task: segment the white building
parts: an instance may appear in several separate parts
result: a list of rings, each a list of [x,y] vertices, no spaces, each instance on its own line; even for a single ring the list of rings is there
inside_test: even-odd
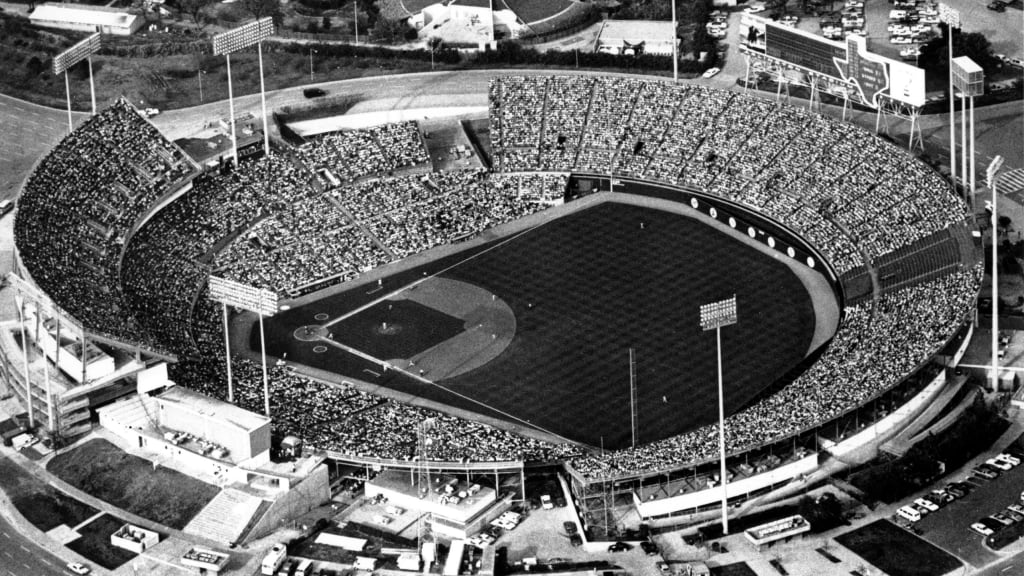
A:
[[[132,34],[144,25],[144,20],[141,16],[127,12],[122,9],[74,4],[45,3],[37,7],[30,15],[30,20],[33,24],[44,27],[55,28],[91,33],[98,32],[105,34],[126,36]]]
[[[447,42],[486,42],[491,40],[492,17],[495,38],[517,38],[525,27],[514,12],[506,7],[492,11],[489,0],[445,0],[427,6],[410,18],[410,25],[419,30],[421,37],[438,37]]]
[[[649,54],[672,55],[672,44],[675,34],[671,21],[621,20],[607,20],[602,28],[597,42],[596,51],[611,53],[625,53],[632,54],[635,49]]]

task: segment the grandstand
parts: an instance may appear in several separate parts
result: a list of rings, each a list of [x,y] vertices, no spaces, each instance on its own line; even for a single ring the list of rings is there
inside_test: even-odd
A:
[[[205,278],[213,273],[274,290],[293,303],[315,302],[322,287],[364,284],[389,270],[502,226],[542,214],[586,180],[597,183],[588,201],[599,205],[615,195],[639,195],[652,185],[658,195],[751,237],[834,283],[842,318],[830,343],[785,377],[732,412],[726,423],[730,471],[751,481],[735,497],[739,499],[774,488],[829,457],[825,447],[849,437],[848,421],[864,427],[909,401],[944,368],[931,359],[962,333],[981,278],[965,220],[965,206],[927,166],[871,133],[815,113],[727,91],[639,78],[555,77],[501,77],[490,86],[490,127],[495,171],[388,175],[426,158],[414,123],[322,136],[303,149],[284,148],[230,171],[203,173],[123,101],[85,122],[38,165],[19,200],[15,234],[24,274],[79,323],[112,345],[174,360],[172,380],[219,398],[226,396],[219,310],[206,297]],[[648,518],[684,516],[705,510],[715,455],[714,428],[705,423],[641,445],[602,453],[577,444],[553,441],[469,412],[430,408],[370,392],[354,381],[326,383],[288,366],[273,367],[271,406],[275,434],[299,434],[314,448],[353,462],[410,462],[416,455],[416,423],[431,417],[436,438],[425,458],[443,462],[544,462],[564,464],[586,524],[597,537],[612,535],[613,525],[600,519],[618,495],[662,505],[636,508]],[[244,357],[233,360],[238,404],[252,409],[262,405],[259,366]],[[326,168],[340,184],[320,176]]]

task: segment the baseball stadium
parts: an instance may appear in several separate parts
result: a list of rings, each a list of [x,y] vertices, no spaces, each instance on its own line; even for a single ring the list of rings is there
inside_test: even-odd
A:
[[[754,95],[642,77],[498,76],[490,82],[488,119],[468,137],[484,168],[436,170],[429,150],[430,136],[414,121],[274,139],[269,153],[240,154],[241,160],[199,163],[123,99],[86,120],[37,163],[18,200],[15,227],[19,289],[60,326],[100,347],[126,372],[164,362],[174,383],[259,413],[268,401],[274,437],[296,436],[327,458],[359,466],[406,469],[428,462],[432,470],[506,469],[560,473],[588,538],[602,540],[639,521],[672,525],[711,515],[720,502],[719,405],[721,395],[729,500],[740,507],[758,497],[800,493],[823,469],[853,461],[867,444],[892,435],[931,400],[966,348],[982,273],[966,205],[934,170],[884,138],[826,115]],[[225,307],[209,297],[210,276],[275,292],[279,311],[267,317]],[[122,392],[106,390],[60,412],[66,435],[88,424],[88,412]],[[715,330],[704,330],[701,306],[735,298],[735,322]],[[267,359],[268,398],[264,399],[263,350]],[[434,442],[422,442],[425,421]]]

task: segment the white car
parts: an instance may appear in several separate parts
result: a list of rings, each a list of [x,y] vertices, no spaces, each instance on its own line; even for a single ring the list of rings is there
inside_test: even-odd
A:
[[[550,495],[545,494],[540,497],[542,509],[549,510],[554,508],[554,506]]]
[[[970,529],[983,536],[991,536],[994,532],[992,529],[983,524],[979,522],[980,523],[975,523],[970,526]]]
[[[66,564],[67,570],[79,575],[85,575],[91,572],[90,568],[80,563],[75,562],[71,562]]]
[[[932,502],[926,499],[922,498],[916,498],[913,503],[931,512],[939,510],[939,506]]]
[[[1009,464],[1014,467],[1020,464],[1021,460],[1016,457],[1006,453],[1001,453],[994,458],[1005,462]]]
[[[1000,470],[1005,471],[1012,470],[1013,466],[1007,462],[996,458],[989,458],[985,463]]]
[[[707,70],[703,73],[702,78],[709,79],[717,75],[721,71],[719,67],[714,67]]]
[[[765,10],[765,6],[761,5],[755,5],[744,8],[743,12],[750,14],[754,14],[762,12]]]

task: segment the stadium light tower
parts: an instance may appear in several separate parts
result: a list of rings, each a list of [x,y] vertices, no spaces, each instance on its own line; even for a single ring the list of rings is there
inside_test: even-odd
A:
[[[270,417],[269,388],[265,347],[264,316],[273,316],[278,310],[278,300],[275,292],[250,286],[222,278],[210,276],[208,280],[209,293],[211,299],[222,303],[225,338],[226,358],[228,373],[228,402],[234,402],[233,386],[231,371],[231,360],[228,329],[227,306],[230,305],[257,313],[259,319],[265,411],[265,415]]]
[[[228,86],[229,94],[229,108],[233,157],[236,167],[238,163],[238,156],[236,132],[236,122],[233,101],[233,92],[230,67],[230,54],[251,46],[256,45],[258,49],[260,77],[260,90],[262,110],[264,139],[264,153],[269,157],[269,139],[266,108],[262,53],[262,41],[274,34],[274,25],[271,17],[266,17],[217,35],[213,39],[213,54],[218,55],[225,54],[227,65]]]
[[[65,51],[57,55],[53,61],[53,70],[55,75],[64,74],[66,89],[69,131],[73,131],[73,124],[69,80],[67,70],[83,60],[88,61],[92,110],[92,114],[96,115],[96,104],[94,84],[91,62],[91,55],[99,51],[100,45],[100,33],[94,33]]]
[[[951,60],[950,64],[954,79],[954,85],[961,95],[961,123],[962,143],[961,148],[962,168],[962,179],[970,195],[972,210],[974,205],[975,183],[975,159],[974,101],[975,96],[984,95],[984,70],[968,56],[961,56]],[[968,124],[968,107],[970,115]],[[969,133],[969,144],[966,143]],[[969,97],[969,104],[965,101]]]
[[[721,327],[735,325],[738,321],[735,294],[730,298],[700,306],[700,323],[703,331],[715,330],[716,334],[718,379],[719,421],[720,479],[721,483],[721,510],[723,533],[728,535],[728,506],[726,459],[725,442],[723,377],[721,346]]]
[[[678,39],[677,32],[678,28],[676,12],[676,0],[671,0],[672,30],[672,48],[673,70],[673,81],[678,84],[678,53],[677,55]]]
[[[940,21],[947,25],[949,76],[948,81],[950,145],[950,163],[952,183],[955,192],[957,178],[956,161],[955,126],[955,104],[952,62],[953,56],[953,28],[960,29],[961,25],[960,12],[945,3],[940,3],[938,7]]]
[[[998,317],[999,310],[998,289],[998,268],[997,251],[998,241],[997,188],[998,172],[1004,161],[1002,156],[996,156],[990,163],[986,171],[986,183],[992,193],[991,207],[992,211],[992,244],[991,255],[992,259],[991,276],[992,290],[991,335],[992,387],[993,392],[998,390]]]

